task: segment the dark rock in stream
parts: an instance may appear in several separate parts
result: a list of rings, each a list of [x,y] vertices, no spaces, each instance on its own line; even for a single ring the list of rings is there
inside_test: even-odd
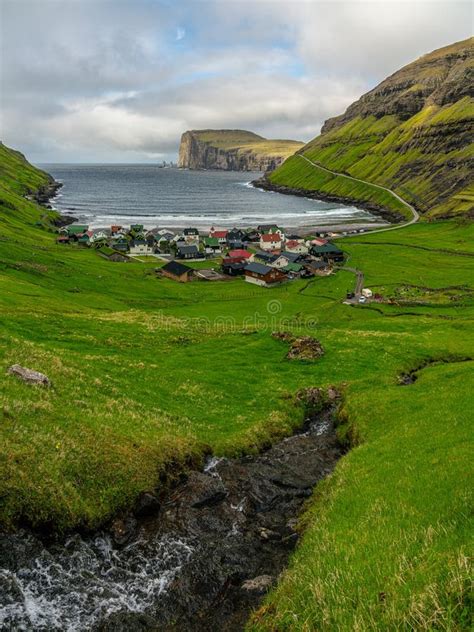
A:
[[[143,492],[139,497],[135,505],[134,514],[136,517],[140,518],[154,514],[158,512],[160,508],[160,504],[158,499],[154,493],[150,492]]]
[[[119,546],[114,545],[110,534],[104,533],[88,539],[74,536],[62,545],[42,545],[32,536],[0,536],[0,578],[5,589],[0,597],[0,620],[5,630],[92,630],[96,632],[140,632],[158,630],[207,631],[242,630],[249,615],[276,581],[297,541],[295,518],[315,484],[331,472],[341,454],[331,420],[334,406],[332,401],[324,411],[308,421],[303,432],[278,443],[264,453],[239,459],[211,459],[203,472],[193,472],[166,497],[152,514],[135,521],[131,516],[117,520],[111,530]],[[22,550],[14,556],[10,551],[16,548]],[[26,554],[30,547],[32,558]]]

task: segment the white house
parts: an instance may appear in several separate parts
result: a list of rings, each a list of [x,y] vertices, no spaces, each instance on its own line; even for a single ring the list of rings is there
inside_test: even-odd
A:
[[[308,247],[305,246],[304,242],[302,242],[295,240],[288,240],[285,244],[285,249],[286,251],[298,254],[307,254],[309,250]]]
[[[282,239],[279,233],[266,233],[261,235],[260,239],[260,243],[259,245],[262,250],[267,251],[280,251],[282,247]]]
[[[93,243],[104,239],[108,239],[108,236],[104,231],[100,230],[95,232],[94,232],[90,239],[90,242]]]
[[[129,252],[133,255],[144,255],[153,254],[153,247],[148,244],[145,240],[132,240],[130,243],[130,248]]]
[[[199,246],[200,238],[199,232],[198,229],[194,228],[187,228],[183,230],[183,238],[187,245],[194,245]]]

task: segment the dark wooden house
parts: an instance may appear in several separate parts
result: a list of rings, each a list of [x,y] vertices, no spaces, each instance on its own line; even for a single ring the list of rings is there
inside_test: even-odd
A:
[[[192,278],[193,274],[193,270],[189,267],[176,261],[171,261],[165,265],[158,271],[162,276],[166,277],[178,282],[188,282]]]

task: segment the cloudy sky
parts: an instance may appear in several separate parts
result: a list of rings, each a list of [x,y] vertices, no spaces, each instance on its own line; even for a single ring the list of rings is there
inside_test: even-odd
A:
[[[472,35],[472,11],[471,2],[410,0],[386,1],[213,0],[0,0],[1,36],[0,62],[1,138],[7,144],[23,150],[33,162],[144,162],[175,158],[181,133],[187,129],[212,128],[245,128],[269,137],[309,140],[317,134],[324,119],[341,113],[351,102],[401,66],[434,49]]]

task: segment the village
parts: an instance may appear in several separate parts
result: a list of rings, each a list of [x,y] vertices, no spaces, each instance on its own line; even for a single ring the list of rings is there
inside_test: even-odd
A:
[[[57,239],[58,244],[69,244],[96,249],[99,255],[108,260],[123,263],[151,258],[163,261],[164,265],[156,269],[157,275],[182,283],[196,280],[223,281],[242,276],[246,282],[268,288],[297,279],[329,275],[338,267],[344,264],[344,252],[330,240],[338,234],[318,232],[312,235],[287,234],[284,229],[275,224],[266,224],[244,230],[235,227],[230,230],[212,228],[205,232],[192,227],[177,231],[154,228],[146,231],[142,224],[132,224],[129,228],[114,224],[107,229],[90,229],[87,225],[71,224],[60,229]],[[371,298],[370,290],[347,294],[346,300],[364,302]],[[202,264],[198,266],[188,265],[195,263]]]

